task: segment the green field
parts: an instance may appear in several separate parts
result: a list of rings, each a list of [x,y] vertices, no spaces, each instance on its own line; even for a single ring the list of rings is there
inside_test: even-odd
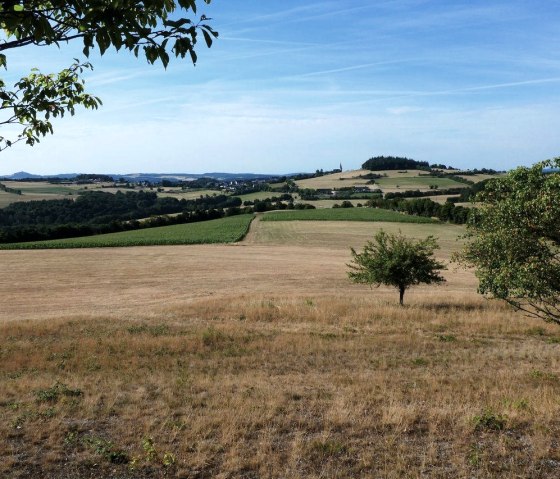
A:
[[[168,226],[91,236],[58,240],[5,244],[0,245],[0,249],[51,249],[74,248],[121,247],[138,246],[198,244],[215,243],[232,243],[240,240],[245,236],[254,215],[241,215],[226,218],[201,222]]]
[[[158,197],[171,197],[175,198],[179,200],[183,199],[187,200],[191,200],[206,196],[215,196],[223,194],[229,194],[218,190],[200,189],[201,190],[196,190],[176,191],[178,190],[158,192]]]
[[[274,197],[278,197],[282,195],[282,192],[268,191],[261,191],[242,195],[233,195],[239,197],[243,201],[248,201],[263,200],[268,199]]]
[[[267,213],[262,216],[262,221],[376,221],[391,222],[414,223],[437,223],[438,221],[430,218],[413,216],[389,210],[373,208],[332,208],[330,209],[300,210],[278,211]]]

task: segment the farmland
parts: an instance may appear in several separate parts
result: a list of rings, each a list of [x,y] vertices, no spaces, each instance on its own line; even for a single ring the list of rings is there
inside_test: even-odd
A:
[[[67,239],[33,242],[1,244],[0,249],[46,249],[79,248],[118,247],[164,245],[214,243],[226,243],[238,241],[246,234],[253,215],[242,215],[227,218],[194,223],[152,228]]]
[[[244,242],[236,244],[0,252],[7,274],[0,281],[0,295],[11,300],[0,303],[1,365],[0,431],[7,447],[1,450],[0,474],[4,477],[312,477],[557,477],[559,454],[554,438],[560,433],[558,329],[514,314],[506,306],[478,298],[473,272],[448,268],[444,286],[412,288],[404,308],[398,307],[396,290],[351,284],[345,275],[350,246],[358,247],[380,228],[419,237],[431,233],[440,237],[439,257],[445,259],[460,246],[461,227],[454,225],[368,222],[258,221]]]
[[[335,173],[317,177],[296,181],[296,183],[300,188],[323,189],[330,189],[355,186],[362,186],[366,184],[368,180],[359,177],[360,175],[364,175],[371,172],[367,170],[354,170],[346,172]]]
[[[425,176],[401,176],[399,177],[388,177],[375,180],[377,185],[385,192],[392,191],[416,190],[425,191],[430,189],[430,186],[436,186],[439,188],[457,188],[468,186],[463,183],[458,182],[448,178],[444,178]]]
[[[6,447],[0,448],[0,476],[15,479],[31,477],[105,478],[226,477],[344,478],[349,477],[430,477],[557,478],[560,470],[560,452],[556,439],[560,433],[560,334],[557,327],[513,313],[506,305],[479,297],[474,273],[449,264],[444,285],[411,288],[400,308],[396,289],[353,284],[347,277],[351,246],[358,249],[380,229],[414,238],[438,237],[437,258],[447,263],[462,244],[465,227],[371,207],[312,210],[291,210],[230,217],[204,222],[24,245],[28,250],[0,250],[1,263],[7,273],[0,278],[0,381],[0,431]]]
[[[369,208],[335,208],[327,209],[306,210],[292,210],[266,213],[262,218],[263,221],[299,221],[303,220],[308,221],[374,221],[391,222],[414,223],[432,223],[436,221],[430,218],[411,216],[388,210]]]

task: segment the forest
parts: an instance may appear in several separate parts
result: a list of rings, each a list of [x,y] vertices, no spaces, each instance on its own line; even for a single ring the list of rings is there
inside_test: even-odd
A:
[[[430,166],[428,162],[424,161],[418,161],[404,157],[384,156],[377,156],[369,159],[363,163],[362,168],[370,171],[391,170],[398,170],[415,169],[430,170]]]
[[[223,195],[207,196],[193,200],[179,199],[168,197],[158,197],[155,192],[134,191],[111,193],[92,191],[81,195],[75,200],[70,199],[21,202],[14,203],[0,210],[0,224],[4,225],[0,233],[0,242],[8,242],[31,241],[81,236],[170,224],[184,223],[218,218],[234,212],[241,204],[239,197],[231,197]],[[174,217],[161,217],[169,214],[179,214]]]

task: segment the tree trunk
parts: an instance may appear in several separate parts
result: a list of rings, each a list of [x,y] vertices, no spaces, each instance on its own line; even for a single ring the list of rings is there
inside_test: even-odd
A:
[[[403,306],[403,301],[405,290],[404,286],[399,288],[400,300],[400,305]]]

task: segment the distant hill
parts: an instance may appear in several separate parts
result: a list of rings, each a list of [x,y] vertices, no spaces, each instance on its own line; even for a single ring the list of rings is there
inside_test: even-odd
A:
[[[41,177],[40,176],[31,174],[23,171],[15,173],[14,174],[6,177],[5,178],[17,180],[18,179],[37,178]]]
[[[405,157],[383,156],[378,156],[368,159],[362,166],[362,168],[370,171],[391,170],[421,169],[430,170],[429,162],[416,161]]]
[[[74,178],[79,175],[75,173],[64,174],[50,175],[37,175],[22,171],[10,175],[6,175],[1,177],[2,179],[9,180],[15,180],[34,179],[53,178],[66,179],[70,179]]]
[[[203,177],[226,181],[266,179],[279,177],[279,175],[265,174],[241,173],[231,173],[216,172],[212,173],[197,174],[185,173],[142,173],[120,174],[104,174],[96,176],[104,176],[113,178],[113,180],[123,179],[133,182],[140,182],[144,181],[152,183],[158,183],[163,180],[188,181]],[[76,173],[49,175],[37,175],[22,171],[13,174],[0,177],[5,180],[26,180],[54,178],[59,179],[73,179],[84,176],[95,176],[91,174]]]

